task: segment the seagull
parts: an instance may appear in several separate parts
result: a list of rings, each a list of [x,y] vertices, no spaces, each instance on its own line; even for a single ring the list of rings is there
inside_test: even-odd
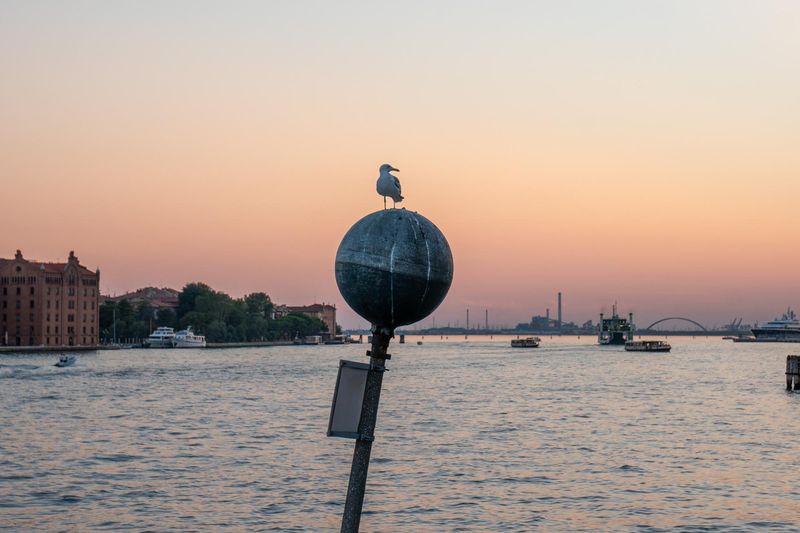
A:
[[[402,202],[403,198],[401,194],[401,187],[399,179],[390,173],[390,171],[399,172],[399,169],[394,168],[389,164],[384,164],[379,167],[380,174],[376,184],[376,189],[379,195],[383,196],[384,200],[384,209],[386,209],[386,198],[387,196],[392,198],[394,203]]]

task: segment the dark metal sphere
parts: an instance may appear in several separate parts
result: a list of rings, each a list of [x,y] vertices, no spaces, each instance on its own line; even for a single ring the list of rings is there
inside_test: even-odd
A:
[[[443,234],[433,223],[419,214],[403,209],[387,209],[370,214],[355,223],[345,235],[337,251],[335,267],[337,285],[346,302],[354,311],[374,325],[390,329],[422,320],[435,310],[444,299],[451,285],[453,274],[453,260],[450,248]]]

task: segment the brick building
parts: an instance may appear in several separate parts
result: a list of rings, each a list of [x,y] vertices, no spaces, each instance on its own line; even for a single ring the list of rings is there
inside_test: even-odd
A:
[[[13,259],[0,259],[0,345],[30,346],[51,345],[80,345],[89,346],[98,344],[99,334],[99,270],[92,272],[80,264],[72,251],[66,263],[49,263],[26,260],[18,249]]]
[[[320,319],[324,323],[327,325],[330,335],[336,335],[336,309],[335,305],[329,305],[322,303],[324,304],[314,304],[306,306],[285,306],[286,310],[291,313],[299,313]]]

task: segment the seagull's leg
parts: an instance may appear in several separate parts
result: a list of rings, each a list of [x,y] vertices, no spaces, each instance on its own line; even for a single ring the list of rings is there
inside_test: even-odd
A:
[[[386,198],[385,196],[383,197],[384,203],[384,209],[386,209]]]

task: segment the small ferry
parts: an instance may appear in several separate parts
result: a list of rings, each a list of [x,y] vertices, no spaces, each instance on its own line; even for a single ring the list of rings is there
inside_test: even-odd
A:
[[[76,356],[72,354],[62,354],[59,358],[58,362],[56,362],[54,366],[59,367],[65,367],[72,366],[76,361]]]
[[[171,348],[173,345],[172,341],[175,336],[174,328],[169,327],[158,327],[147,339],[144,344],[148,347],[153,348]]]
[[[195,334],[192,330],[191,325],[187,329],[179,331],[175,334],[172,340],[172,346],[176,348],[199,348],[206,347],[206,341],[204,336]]]
[[[518,348],[537,348],[541,340],[539,337],[530,337],[522,339],[515,339],[511,340],[511,347]]]
[[[647,340],[643,341],[629,341],[625,343],[625,351],[648,352],[669,352],[671,349],[671,345],[663,341],[651,340]]]

